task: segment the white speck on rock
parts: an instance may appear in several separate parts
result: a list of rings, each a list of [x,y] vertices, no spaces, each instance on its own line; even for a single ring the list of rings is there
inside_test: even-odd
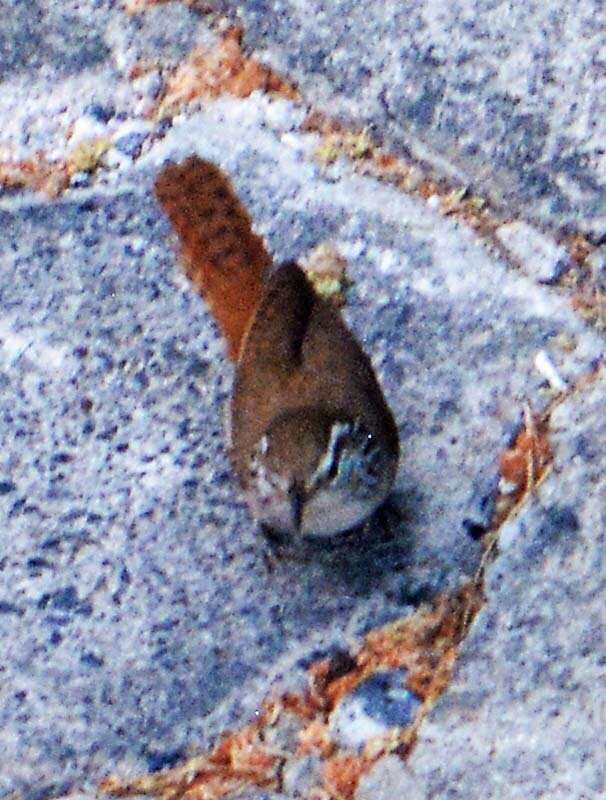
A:
[[[378,261],[378,270],[383,274],[387,274],[391,273],[398,262],[398,255],[392,250],[384,250],[381,254]]]
[[[71,148],[83,142],[100,138],[107,135],[107,127],[104,123],[99,121],[88,115],[84,115],[76,120],[73,125],[71,135],[69,141]]]
[[[112,147],[105,155],[105,161],[109,169],[121,170],[131,166],[132,160],[131,158],[114,147]]]
[[[343,255],[348,261],[352,261],[360,257],[366,248],[366,242],[362,239],[358,239],[354,241],[339,241],[338,246]]]
[[[64,366],[69,353],[66,347],[51,345],[46,342],[46,336],[44,332],[36,329],[30,329],[26,331],[28,335],[24,335],[15,331],[12,322],[7,318],[0,318],[0,354],[4,354],[12,365],[23,356],[27,356],[28,361],[45,372],[60,371]]]
[[[534,365],[536,369],[545,379],[553,390],[557,392],[564,392],[567,388],[567,382],[561,377],[549,355],[545,350],[540,350],[536,355],[534,361]]]

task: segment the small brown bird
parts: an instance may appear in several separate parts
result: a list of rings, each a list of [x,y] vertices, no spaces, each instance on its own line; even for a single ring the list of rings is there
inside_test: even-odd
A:
[[[334,307],[317,295],[301,269],[292,262],[274,268],[260,237],[253,233],[250,218],[223,171],[193,155],[179,164],[168,163],[156,178],[154,191],[180,239],[187,275],[208,304],[227,342],[236,370],[230,410],[229,433],[231,461],[253,515],[269,533],[309,537],[331,536],[362,524],[382,503],[391,489],[397,469],[399,450],[397,429],[369,361]]]

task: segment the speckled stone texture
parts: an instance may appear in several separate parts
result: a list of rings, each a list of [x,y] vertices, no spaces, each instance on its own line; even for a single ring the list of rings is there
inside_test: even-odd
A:
[[[159,67],[170,68],[180,62],[196,42],[208,42],[210,34],[197,15],[178,0],[149,8],[145,14],[129,15],[124,13],[122,0],[2,0],[0,18],[0,118],[2,122],[0,153],[5,158],[5,149],[12,157],[25,158],[41,151],[51,158],[63,156],[70,147],[69,137],[73,126],[92,104],[101,109],[103,121],[145,116],[150,112],[154,97],[163,87]],[[131,71],[137,64],[146,66],[142,77],[132,77]],[[102,135],[105,131],[101,129],[90,134]]]
[[[560,300],[491,259],[468,231],[394,191],[343,172],[326,180],[304,156],[310,142],[294,137],[280,144],[300,112],[256,99],[245,104],[226,101],[184,123],[123,179],[120,190],[76,191],[57,203],[5,201],[1,224],[7,234],[1,245],[2,507],[6,516],[0,589],[2,638],[5,645],[0,705],[4,789],[33,787],[42,795],[99,778],[108,770],[157,768],[170,763],[191,743],[207,744],[217,732],[249,718],[269,685],[299,685],[310,659],[353,642],[365,630],[412,609],[416,603],[475,570],[480,548],[463,532],[473,480],[485,473],[518,416],[521,399],[531,393],[541,403],[540,378],[531,365],[538,348],[549,348],[566,376],[583,369],[600,348]],[[297,255],[329,237],[349,256],[353,289],[347,315],[375,363],[399,424],[404,454],[391,514],[365,534],[324,549],[312,546],[268,572],[263,541],[255,531],[229,474],[220,413],[229,393],[230,370],[205,307],[180,277],[167,225],[151,197],[150,182],[160,162],[195,149],[225,166],[279,259]],[[556,335],[565,331],[576,338],[575,352],[559,352]]]
[[[606,232],[606,157],[603,145],[606,134],[606,10],[601,0],[581,0],[577,2],[509,0],[402,0],[372,4],[361,0],[246,0],[231,0],[230,7],[244,24],[247,42],[300,83],[308,99],[357,122],[368,124],[381,140],[438,164],[440,172],[456,163],[460,178],[473,180],[478,188],[514,210],[557,227],[568,224],[603,236]]]
[[[418,791],[418,787],[402,760],[397,755],[387,755],[375,763],[361,779],[356,790],[355,800],[395,800],[398,796],[407,800],[421,800],[421,796]]]
[[[113,147],[105,167],[55,201],[20,193],[0,197],[0,752],[0,797],[16,791],[27,800],[43,800],[77,788],[90,792],[108,771],[125,775],[172,765],[191,748],[209,746],[219,732],[250,721],[267,691],[301,689],[312,660],[356,645],[365,631],[411,611],[439,590],[453,587],[477,568],[480,546],[466,534],[488,520],[495,483],[497,454],[519,423],[524,400],[542,408],[552,395],[534,364],[538,352],[546,352],[563,379],[572,380],[603,352],[603,343],[574,316],[565,297],[498,261],[465,226],[340,164],[322,171],[312,157],[318,138],[297,132],[307,109],[256,95],[245,101],[222,99],[200,113],[157,124],[144,141],[127,140],[121,160]],[[169,229],[151,195],[152,179],[164,160],[195,152],[224,166],[277,260],[303,257],[320,242],[331,241],[347,259],[352,286],[345,315],[373,359],[398,423],[404,453],[391,508],[362,533],[324,547],[308,545],[290,559],[272,561],[231,479],[221,422],[232,373],[205,307],[182,279]],[[8,3],[0,19],[0,158],[66,154],[69,132],[131,135],[144,130],[162,71],[144,85],[127,77],[133,55],[174,63],[203,32],[199,15],[175,2],[130,21],[111,0],[38,3]],[[434,68],[421,43],[401,45],[418,15],[405,4],[366,34],[374,18],[355,4],[334,3],[335,18],[307,13],[303,28],[287,15],[272,18],[276,43],[289,29],[293,71],[310,73],[310,85],[334,80],[334,97],[349,97],[351,115],[365,121],[356,92],[367,78],[349,69],[364,48],[332,48],[327,31],[378,36],[385,52],[373,75],[387,75],[403,52],[402,77],[388,82],[410,92],[415,62],[431,84]],[[579,498],[562,469],[579,458],[599,473],[601,450],[579,414],[578,450],[564,451],[542,543],[518,558],[541,574],[546,557],[576,559],[590,518],[601,520],[600,482]],[[515,594],[561,586],[566,569],[543,582],[522,581],[514,543],[492,573],[515,583],[505,599],[513,620],[535,620],[536,645],[520,671],[526,681],[551,674],[544,666],[569,652],[549,621],[516,602]],[[546,761],[554,780],[597,786],[598,768],[582,758],[586,742],[576,728],[564,762],[555,748]],[[565,676],[553,672],[556,696],[545,696],[545,715],[567,699],[570,713],[594,688],[595,671],[587,670],[574,693]],[[484,672],[483,659],[469,678],[474,691],[487,698],[506,676],[509,659]],[[567,635],[569,619],[580,631],[582,602],[573,595],[559,622]],[[250,37],[267,36],[253,16],[273,6],[250,3]],[[308,66],[297,67],[296,55],[309,22],[317,39],[306,38]],[[490,109],[491,82],[480,82],[471,94]],[[593,187],[586,181],[578,208],[589,210]],[[468,23],[503,32],[493,17]],[[397,130],[384,113],[385,135],[397,139]],[[499,770],[489,765],[477,770],[498,780]],[[476,122],[468,130],[493,146]],[[423,130],[439,144],[439,132],[428,124]],[[304,783],[304,772],[291,775],[293,788]],[[549,540],[554,525],[570,532]],[[499,603],[496,576],[489,591]],[[585,99],[592,117],[593,87]],[[577,590],[590,591],[590,574]],[[323,75],[324,61],[339,67]],[[587,56],[580,36],[579,63]]]
[[[606,482],[603,457],[606,384],[602,377],[592,388],[561,406],[552,417],[557,454],[555,472],[541,488],[535,502],[503,530],[500,558],[490,570],[487,583],[487,602],[466,642],[450,688],[425,723],[409,765],[419,798],[453,800],[480,796],[489,800],[517,800],[523,797],[556,800],[595,800],[606,796],[606,624],[603,607],[606,597]]]

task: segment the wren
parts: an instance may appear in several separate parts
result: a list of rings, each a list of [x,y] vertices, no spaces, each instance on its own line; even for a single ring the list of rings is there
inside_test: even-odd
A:
[[[253,516],[266,531],[291,537],[328,537],[362,525],[384,501],[395,480],[400,448],[396,424],[367,357],[333,305],[318,296],[301,268],[292,262],[274,267],[261,238],[253,232],[250,217],[235,193],[227,176],[216,166],[193,155],[182,162],[166,164],[155,180],[156,195],[180,239],[186,274],[207,303],[227,343],[236,370],[227,426],[231,462]]]

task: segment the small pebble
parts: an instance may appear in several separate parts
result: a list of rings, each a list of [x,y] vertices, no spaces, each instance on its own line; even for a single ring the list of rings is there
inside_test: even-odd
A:
[[[344,747],[361,750],[369,739],[385,734],[394,727],[405,727],[411,724],[421,701],[415,694],[404,687],[407,673],[405,669],[380,670],[364,681],[349,695],[343,698],[330,715],[329,724],[331,734],[337,743]]]
[[[97,121],[102,123],[106,123],[115,115],[115,108],[109,104],[108,105],[104,105],[94,102],[84,106],[83,114],[93,118]]]
[[[70,181],[70,186],[73,188],[84,188],[89,186],[91,182],[91,176],[89,172],[80,171],[82,172],[77,172],[72,175]]]
[[[153,124],[146,120],[137,118],[124,121],[114,133],[113,141],[115,150],[116,150],[132,159],[137,158],[140,154],[143,144],[153,129]]]
[[[69,142],[71,148],[83,142],[100,138],[107,135],[107,130],[106,125],[102,123],[90,116],[82,116],[75,121],[72,130]]]
[[[143,143],[147,137],[146,134],[134,132],[120,137],[114,141],[114,146],[122,153],[135,160],[140,155]]]

